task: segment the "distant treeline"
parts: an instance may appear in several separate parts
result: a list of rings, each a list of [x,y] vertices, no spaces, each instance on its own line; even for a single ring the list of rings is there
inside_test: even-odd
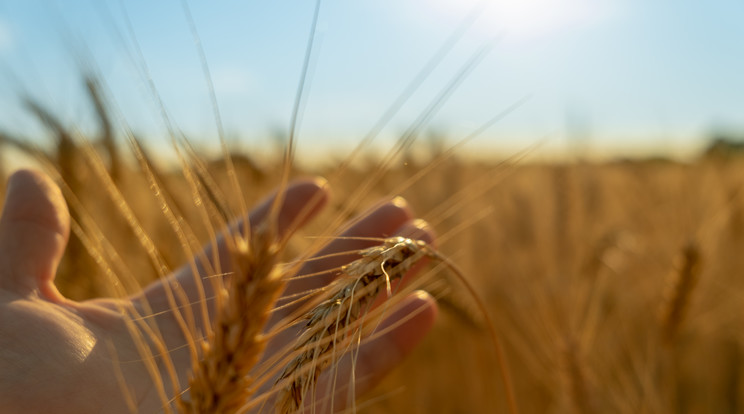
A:
[[[734,133],[716,133],[711,135],[710,141],[703,154],[706,157],[714,157],[718,158],[737,157],[744,155],[744,133],[732,134]]]

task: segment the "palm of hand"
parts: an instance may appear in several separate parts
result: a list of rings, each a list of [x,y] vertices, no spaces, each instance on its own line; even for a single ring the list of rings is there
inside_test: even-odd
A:
[[[11,178],[0,224],[0,338],[0,400],[9,412],[97,413],[160,412],[164,404],[129,330],[122,310],[131,308],[143,313],[143,298],[150,303],[182,388],[186,386],[190,362],[183,335],[168,310],[163,284],[158,282],[130,300],[104,299],[76,302],[65,299],[54,287],[53,279],[69,235],[69,215],[59,190],[45,175],[23,170]],[[379,339],[364,346],[361,353],[385,353],[385,358],[360,358],[362,371],[369,380],[360,386],[362,392],[399,362],[427,332],[434,320],[436,309],[430,297],[420,294],[411,296],[389,319],[399,319],[417,308],[415,315]],[[372,212],[347,231],[346,236],[379,237],[412,230],[410,210],[390,202]],[[326,197],[325,190],[312,181],[294,185],[287,190],[285,204],[279,216],[279,231],[286,231],[296,219],[303,206],[313,197]],[[190,298],[196,298],[195,281],[189,269],[185,268],[172,274]],[[365,242],[340,239],[331,243],[320,254],[363,248]],[[286,290],[291,293],[309,289],[325,284],[327,280],[293,281]],[[271,202],[265,202],[251,213],[250,220],[253,224],[266,216]],[[338,266],[344,257],[312,262],[313,270]],[[267,353],[280,351],[293,338],[285,338],[270,342]],[[167,379],[163,366],[157,366],[160,378]]]

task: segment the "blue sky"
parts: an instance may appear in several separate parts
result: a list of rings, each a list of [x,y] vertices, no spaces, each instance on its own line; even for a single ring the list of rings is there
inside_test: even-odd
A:
[[[455,141],[527,94],[530,100],[472,143],[474,148],[524,147],[547,137],[552,150],[565,147],[569,136],[585,136],[595,151],[670,151],[699,147],[712,129],[744,130],[744,2],[734,0],[691,1],[591,0],[513,0],[487,3],[482,14],[383,132],[380,142],[389,142],[409,125],[459,69],[484,43],[494,45],[431,121],[429,129],[448,134]],[[158,92],[174,122],[194,139],[212,140],[216,133],[206,82],[180,1],[74,1],[0,0],[0,128],[33,136],[40,132],[20,106],[19,93],[28,93],[48,105],[66,121],[83,129],[92,128],[90,106],[83,96],[80,68],[95,69],[105,82],[123,118],[137,132],[154,140],[165,134],[161,116],[142,72],[141,61],[132,54],[131,38],[123,15],[127,14]],[[402,0],[351,1],[327,0],[321,6],[310,87],[300,129],[301,148],[351,146],[358,141],[451,34],[477,1],[461,0]],[[207,57],[226,131],[252,148],[263,145],[274,132],[287,129],[315,2],[298,0],[266,2],[223,1],[219,2],[191,1],[189,5]]]

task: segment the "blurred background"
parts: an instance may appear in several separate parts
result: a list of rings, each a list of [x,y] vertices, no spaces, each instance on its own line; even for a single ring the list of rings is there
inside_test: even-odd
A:
[[[514,151],[541,140],[545,143],[537,153],[552,155],[659,155],[686,157],[706,147],[712,137],[739,138],[744,130],[744,24],[744,5],[738,1],[547,0],[500,1],[446,0],[327,2],[321,4],[300,126],[300,154],[318,155],[313,151],[354,147],[439,52],[443,57],[382,131],[378,140],[385,146],[407,129],[474,55],[487,48],[422,130],[456,142],[500,112],[528,96],[520,108],[479,135],[470,148]],[[43,102],[62,119],[86,131],[96,125],[80,74],[94,73],[103,80],[123,119],[140,135],[156,142],[166,135],[158,99],[181,130],[194,140],[214,141],[217,133],[206,80],[187,13],[191,14],[203,48],[227,135],[250,150],[264,148],[267,140],[286,136],[313,16],[314,2],[188,2],[188,13],[180,1],[5,1],[0,5],[0,127],[9,132],[35,136],[40,125],[18,102],[28,96]],[[147,80],[153,80],[159,98],[155,99]]]

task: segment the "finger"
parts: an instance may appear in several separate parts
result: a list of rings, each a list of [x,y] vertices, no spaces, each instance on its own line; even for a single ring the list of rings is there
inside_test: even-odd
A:
[[[300,278],[290,282],[284,294],[293,305],[286,305],[280,300],[278,305],[283,305],[273,313],[268,323],[269,328],[301,316],[296,313],[304,302],[295,298],[305,292],[311,292],[329,283],[338,276],[338,271],[330,271],[350,262],[358,257],[356,251],[376,244],[380,244],[380,240],[368,240],[354,239],[360,237],[382,238],[394,236],[410,237],[430,244],[434,242],[435,236],[434,231],[425,221],[418,219],[410,219],[412,213],[404,199],[399,197],[373,210],[336,240],[319,252],[317,256],[333,255],[325,259],[308,261],[297,274],[318,274],[309,278]],[[272,338],[270,349],[280,349],[293,341],[301,327],[289,324]],[[391,281],[391,292],[397,292],[401,281],[406,286],[427,263],[428,258],[423,257],[402,278]],[[375,307],[387,300],[387,296],[383,294],[376,298],[372,306]],[[353,252],[348,255],[334,255],[347,251]]]
[[[355,259],[359,250],[381,242],[373,240],[363,240],[367,238],[385,238],[394,235],[404,224],[412,219],[413,214],[407,202],[402,197],[397,197],[391,201],[381,205],[368,212],[351,227],[317,253],[317,257],[330,256],[324,259],[307,261],[297,273],[300,277],[290,282],[285,291],[285,295],[292,295],[303,292],[308,292],[326,285],[337,276],[334,272],[322,273],[330,270],[335,269]],[[312,277],[302,278],[302,275],[317,275]],[[344,252],[351,252],[347,255],[337,255]]]
[[[54,276],[68,240],[70,228],[70,215],[60,189],[47,175],[31,170],[20,170],[12,175],[9,179],[5,202],[0,220],[0,251],[2,255],[0,259],[0,287],[24,295],[36,291],[48,299],[58,301],[63,299],[53,284]]]
[[[321,374],[315,394],[315,403],[320,412],[326,412],[332,399],[334,410],[343,410],[351,399],[356,399],[371,389],[404,360],[423,339],[433,326],[438,313],[438,308],[434,299],[424,291],[417,291],[408,296],[394,312],[382,322],[377,330],[380,336],[363,343],[356,353],[349,353],[334,367]]]
[[[300,228],[316,215],[327,203],[329,196],[328,182],[321,178],[310,180],[299,181],[291,184],[283,195],[283,203],[277,216],[277,231],[276,240],[287,236],[292,232]],[[248,222],[253,232],[262,223],[270,218],[272,206],[277,195],[276,192],[259,204],[248,216]],[[229,249],[224,236],[220,236],[216,244],[220,261],[219,268],[222,273],[229,273],[232,265]],[[214,245],[209,245],[204,249],[203,256],[209,259],[212,268],[217,268],[212,261],[214,256]],[[234,234],[243,232],[244,220],[240,220],[229,227],[228,232]],[[177,272],[188,278],[193,279],[189,266],[184,266]],[[204,271],[201,265],[202,276]]]
[[[283,194],[283,202],[277,217],[277,230],[279,239],[302,226],[317,214],[327,202],[329,195],[327,183],[324,179],[318,178],[313,180],[298,181],[290,185]],[[194,277],[192,267],[188,265],[182,267],[174,273],[173,277],[182,288],[190,302],[194,303],[200,299],[198,283],[202,283],[207,298],[211,297],[211,283],[203,283],[203,278],[213,276],[208,273],[207,269],[219,269],[221,273],[229,273],[232,265],[227,244],[224,237],[220,236],[216,243],[207,246],[199,257],[208,260],[208,265],[197,259],[198,276]],[[144,295],[149,302],[154,311],[161,311],[169,308],[165,295],[163,280],[153,284],[146,289]],[[250,213],[248,220],[253,229],[270,215],[273,201],[277,194],[269,197]],[[241,232],[243,220],[230,226],[229,232]],[[219,263],[215,263],[214,248],[216,248]]]
[[[327,203],[330,194],[328,183],[325,179],[318,177],[313,179],[298,181],[290,185],[284,194],[284,201],[278,215],[278,221],[277,226],[278,238],[284,237],[301,227],[314,217]],[[249,220],[252,229],[269,218],[273,204],[277,194],[275,193],[266,199],[250,213]],[[239,225],[231,227],[236,230]]]
[[[310,261],[300,270],[299,275],[317,273],[317,275],[306,279],[300,278],[291,282],[285,291],[285,295],[291,299],[296,299],[296,295],[305,292],[309,292],[326,285],[334,278],[338,277],[338,272],[325,271],[336,269],[357,258],[354,254],[339,256],[335,255],[326,259],[315,261]],[[429,244],[434,244],[435,234],[432,228],[424,221],[420,219],[404,221],[392,234],[388,233],[368,237],[380,237],[401,236],[423,241]],[[392,203],[392,206],[388,204],[373,212],[358,224],[364,226],[373,220],[389,217],[389,221],[385,227],[391,227],[410,215],[410,211],[401,199]],[[360,249],[381,243],[378,241],[344,239],[339,239],[320,252],[319,256],[348,251],[354,252]],[[391,281],[391,292],[396,292],[401,282],[406,286],[414,277],[428,262],[428,257],[424,256],[402,277]],[[289,315],[302,305],[300,301],[293,306],[286,306],[275,312],[268,325],[271,326]],[[290,340],[294,334],[294,330],[290,330],[276,337],[277,343],[281,345]],[[361,237],[355,234],[358,228],[351,228],[345,237]],[[373,307],[388,299],[384,294],[377,298]]]
[[[434,241],[435,235],[431,227],[425,221],[418,219],[410,220],[412,213],[403,199],[398,198],[373,210],[343,235],[352,239],[338,238],[318,254],[320,256],[337,252],[355,251],[376,244],[380,244],[380,240],[360,240],[353,237],[383,237],[400,236],[414,238],[430,244]],[[281,350],[296,340],[298,332],[302,329],[302,324],[292,324],[296,319],[303,317],[298,313],[307,311],[300,308],[304,305],[304,301],[298,301],[291,306],[281,306],[271,315],[268,327],[281,326],[279,330],[273,335],[267,348],[271,350]],[[284,295],[290,295],[288,301],[293,299],[292,292],[310,292],[313,288],[327,285],[333,277],[337,277],[337,272],[329,272],[327,274],[309,279],[298,279],[291,282]],[[346,255],[334,256],[321,260],[308,262],[300,272],[323,272],[318,269],[334,269],[355,259],[356,253]],[[410,283],[426,263],[428,259],[424,256],[403,276],[391,282],[391,292],[396,293],[401,286]],[[375,300],[371,308],[376,307],[388,299],[387,294],[380,294]],[[272,356],[270,351],[265,357]],[[279,305],[285,305],[280,300]]]

